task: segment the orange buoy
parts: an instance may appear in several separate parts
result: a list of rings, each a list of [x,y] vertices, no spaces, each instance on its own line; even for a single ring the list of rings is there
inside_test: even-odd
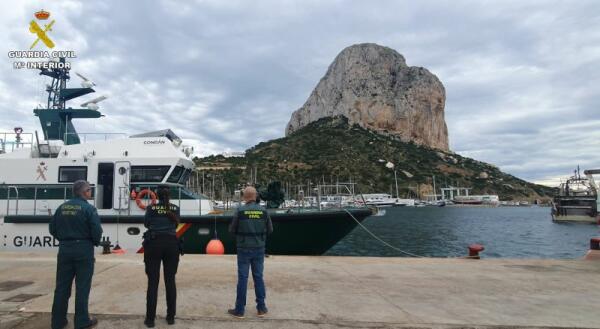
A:
[[[225,249],[223,243],[218,239],[214,239],[210,240],[206,247],[206,254],[213,255],[223,255],[225,251]]]

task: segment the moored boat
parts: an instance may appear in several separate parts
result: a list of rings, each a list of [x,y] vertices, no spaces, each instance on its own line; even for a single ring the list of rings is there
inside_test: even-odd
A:
[[[396,205],[396,198],[392,198],[391,195],[383,193],[374,193],[372,194],[362,194],[362,199],[364,199],[364,203],[369,206],[380,207],[388,207]]]
[[[453,203],[459,205],[477,205],[498,206],[500,203],[498,195],[463,195],[461,196],[455,196],[452,200]]]
[[[232,236],[226,232],[232,215],[227,212],[216,214],[211,201],[205,195],[188,190],[186,183],[196,167],[191,157],[193,149],[184,145],[181,138],[169,129],[123,137],[124,134],[78,134],[72,122],[75,119],[96,119],[102,117],[98,104],[105,96],[81,104],[82,108],[66,107],[67,101],[95,92],[88,80],[79,88],[67,88],[67,82],[70,78],[69,68],[64,67],[42,70],[40,74],[53,78],[47,89],[48,95],[47,107],[34,109],[35,115],[39,118],[43,135],[23,133],[22,128],[0,136],[0,202],[6,206],[0,207],[0,250],[22,250],[43,249],[55,251],[58,244],[48,233],[48,222],[58,206],[71,197],[71,186],[74,181],[84,179],[91,183],[94,198],[89,202],[97,207],[104,230],[104,245],[116,245],[131,252],[139,251],[142,241],[144,208],[156,199],[155,190],[160,184],[171,188],[171,202],[180,206],[182,223],[177,229],[178,235],[184,238],[185,253],[204,253],[206,243],[216,235],[224,242],[227,254],[235,252]],[[372,213],[368,208],[347,207],[322,210],[317,209],[271,210],[275,231],[270,237],[266,250],[272,254],[322,254],[349,233],[358,223]],[[100,140],[86,141],[100,135]]]
[[[568,178],[565,182],[560,184],[558,194],[553,198],[551,214],[554,222],[572,222],[597,223],[598,212],[597,199],[597,186],[592,175],[600,173],[600,170],[588,170],[584,171],[585,177],[581,176],[579,168],[574,171],[574,175]]]

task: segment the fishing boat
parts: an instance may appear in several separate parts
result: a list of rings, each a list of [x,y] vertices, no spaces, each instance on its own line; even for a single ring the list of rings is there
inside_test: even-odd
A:
[[[98,103],[107,97],[100,97],[83,103],[80,108],[67,107],[67,101],[95,92],[93,83],[79,74],[84,80],[81,88],[67,88],[67,82],[70,78],[69,68],[64,65],[60,68],[42,69],[40,74],[53,79],[46,89],[48,93],[47,106],[34,109],[34,114],[39,118],[42,134],[25,133],[20,127],[9,133],[0,133],[0,250],[57,250],[58,242],[48,233],[48,224],[54,211],[66,200],[72,197],[71,186],[74,181],[84,179],[91,183],[93,199],[88,201],[97,208],[104,231],[102,246],[106,249],[113,247],[131,252],[141,251],[144,213],[148,204],[156,202],[156,190],[159,185],[166,185],[171,189],[172,203],[179,205],[181,212],[181,223],[176,234],[184,239],[185,253],[204,253],[208,242],[217,236],[223,242],[226,253],[235,253],[234,237],[227,232],[232,218],[232,211],[215,211],[213,204],[206,196],[186,188],[186,182],[196,167],[192,159],[193,148],[183,145],[182,139],[169,129],[126,136],[122,134],[78,134],[72,120],[97,119],[102,117]],[[348,207],[335,209],[270,209],[275,232],[268,239],[267,252],[271,254],[316,255],[324,253],[356,227],[358,223],[373,213],[367,207]],[[66,63],[62,57],[59,62]]]
[[[581,176],[579,168],[574,171],[574,175],[568,178],[565,182],[560,184],[558,194],[553,198],[551,214],[553,222],[574,222],[597,223],[598,212],[597,197],[597,186],[594,180],[593,174],[600,174],[600,170],[598,169],[584,171],[585,176]]]

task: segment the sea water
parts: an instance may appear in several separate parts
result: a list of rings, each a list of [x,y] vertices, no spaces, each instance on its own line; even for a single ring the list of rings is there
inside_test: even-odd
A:
[[[363,223],[366,228],[383,240],[397,248],[410,253],[431,257],[450,257],[465,256],[468,252],[467,247],[471,244],[476,243],[484,245],[485,249],[480,255],[485,258],[546,258],[569,259],[581,258],[589,248],[590,237],[600,236],[600,229],[598,225],[575,223],[552,223],[549,207],[448,207],[395,207],[385,208],[386,212],[384,216],[367,218]],[[326,255],[365,256],[407,256],[383,244],[372,237],[362,228],[357,226],[352,232],[327,252]]]

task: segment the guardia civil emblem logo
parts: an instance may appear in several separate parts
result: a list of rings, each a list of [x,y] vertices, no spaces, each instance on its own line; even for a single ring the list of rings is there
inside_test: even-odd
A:
[[[37,45],[40,40],[49,48],[54,48],[55,45],[48,35],[49,32],[52,31],[52,27],[56,20],[52,20],[49,24],[44,24],[44,28],[42,29],[39,24],[35,20],[31,20],[29,27],[29,31],[37,36],[37,37],[30,47],[31,50]],[[50,13],[42,9],[34,14],[35,18],[40,21],[45,21],[50,17]]]

